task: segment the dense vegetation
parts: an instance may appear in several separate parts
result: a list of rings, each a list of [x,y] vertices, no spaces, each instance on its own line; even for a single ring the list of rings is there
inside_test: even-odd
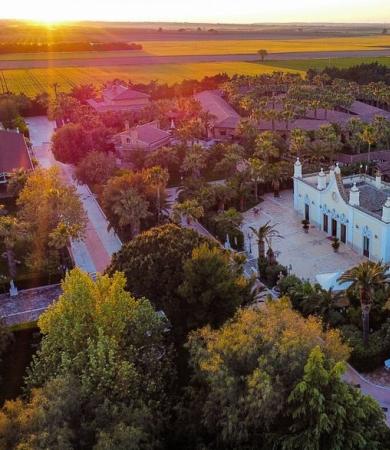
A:
[[[93,51],[105,51],[128,50],[142,50],[142,45],[133,43],[121,42],[13,42],[6,41],[8,42],[0,42],[0,54],[15,53],[31,53],[64,52]]]

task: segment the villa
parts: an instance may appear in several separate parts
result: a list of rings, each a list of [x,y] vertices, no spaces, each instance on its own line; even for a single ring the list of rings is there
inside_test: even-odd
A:
[[[115,149],[119,156],[125,159],[128,156],[135,150],[143,150],[147,152],[150,152],[169,144],[171,140],[171,133],[160,128],[158,121],[154,121],[146,124],[140,125],[130,128],[127,120],[125,124],[126,129],[122,132],[115,135],[114,140]]]
[[[114,111],[131,112],[139,112],[150,104],[150,96],[144,93],[116,83],[103,90],[101,98],[97,100],[93,99],[88,100],[89,105],[98,112]]]
[[[0,129],[0,184],[3,184],[7,183],[7,176],[14,171],[20,169],[31,170],[33,169],[33,165],[24,135],[15,130],[6,130]]]
[[[240,122],[241,118],[239,114],[224,100],[218,91],[204,91],[194,95],[194,97],[200,104],[204,112],[208,112],[212,116],[211,125],[208,131],[208,137],[221,140],[230,140],[237,136],[237,128]]]
[[[383,182],[380,172],[374,177],[362,174],[342,177],[340,166],[332,167],[328,173],[321,169],[320,173],[303,175],[301,162],[297,159],[294,168],[294,209],[302,217],[331,237],[336,237],[362,255],[372,260],[381,260],[385,262],[390,262],[390,184]]]

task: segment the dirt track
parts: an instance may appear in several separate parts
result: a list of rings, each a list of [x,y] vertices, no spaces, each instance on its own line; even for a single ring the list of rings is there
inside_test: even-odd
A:
[[[95,59],[71,59],[73,58],[58,60],[24,60],[0,61],[0,70],[15,69],[50,68],[51,67],[86,67],[109,66],[148,65],[149,64],[178,64],[189,63],[212,62],[241,61],[259,61],[259,56],[255,54],[229,54],[225,55],[191,55],[169,56],[140,56],[118,57]],[[390,48],[383,50],[367,50],[345,51],[304,52],[270,53],[267,57],[267,61],[278,60],[289,60],[354,57],[377,57],[390,56]]]

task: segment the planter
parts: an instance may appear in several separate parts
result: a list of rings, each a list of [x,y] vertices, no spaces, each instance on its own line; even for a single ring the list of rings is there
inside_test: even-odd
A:
[[[337,253],[339,249],[340,245],[340,242],[338,238],[334,238],[332,243],[332,247],[335,253]]]

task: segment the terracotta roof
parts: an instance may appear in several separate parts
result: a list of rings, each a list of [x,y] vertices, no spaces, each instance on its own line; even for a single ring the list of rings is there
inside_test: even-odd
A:
[[[127,131],[127,130],[116,135],[115,137],[125,135],[131,136],[131,131],[135,131],[137,135],[137,140],[142,142],[148,145],[151,145],[161,140],[167,139],[171,136],[169,132],[162,130],[153,122],[137,126]]]
[[[239,123],[241,119],[240,115],[225,101],[217,91],[205,91],[195,94],[195,99],[198,100],[201,105],[203,110],[208,112],[214,116],[215,116],[214,126],[218,127],[229,128],[236,128]]]
[[[14,131],[0,130],[0,173],[9,173],[14,170],[22,168],[28,170],[33,169],[32,163],[28,151],[25,140],[23,135]]]
[[[130,89],[122,85],[116,85],[111,87],[110,87],[103,90],[103,97],[113,101],[118,100],[132,100],[144,98],[149,98],[149,95],[142,92]]]

